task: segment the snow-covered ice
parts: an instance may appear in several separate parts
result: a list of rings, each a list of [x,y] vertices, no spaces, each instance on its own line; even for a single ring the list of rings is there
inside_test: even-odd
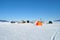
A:
[[[34,24],[28,23],[22,24],[18,24],[4,23],[0,23],[0,40],[60,40],[60,23],[46,24],[42,24],[44,25],[39,27]]]

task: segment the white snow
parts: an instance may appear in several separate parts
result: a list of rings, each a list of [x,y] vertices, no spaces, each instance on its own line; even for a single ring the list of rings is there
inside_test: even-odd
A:
[[[28,23],[22,24],[18,24],[4,23],[0,23],[0,40],[60,40],[60,23],[46,24],[42,24],[44,25],[39,27],[34,24]]]

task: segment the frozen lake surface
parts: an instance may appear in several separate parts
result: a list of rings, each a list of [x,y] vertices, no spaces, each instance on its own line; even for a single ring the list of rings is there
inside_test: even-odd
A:
[[[44,25],[39,27],[34,24],[29,24],[31,23],[27,24],[28,23],[24,24],[16,24],[4,23],[0,23],[0,40],[60,40],[60,23],[50,24],[42,24]]]

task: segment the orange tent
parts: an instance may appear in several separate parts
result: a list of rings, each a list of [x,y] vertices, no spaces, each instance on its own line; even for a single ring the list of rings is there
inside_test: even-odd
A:
[[[37,21],[36,24],[36,26],[42,26],[42,22],[41,21]]]

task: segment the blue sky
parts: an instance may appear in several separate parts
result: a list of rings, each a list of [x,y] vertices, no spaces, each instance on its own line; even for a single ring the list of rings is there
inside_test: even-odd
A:
[[[26,20],[30,20],[28,19],[32,20],[41,18],[43,20],[49,20],[60,19],[60,0],[0,0],[0,19],[9,20],[24,20],[22,19]]]

